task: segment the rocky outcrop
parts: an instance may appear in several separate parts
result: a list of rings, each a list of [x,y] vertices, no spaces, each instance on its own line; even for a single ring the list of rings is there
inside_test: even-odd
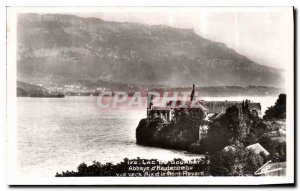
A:
[[[176,122],[173,121],[169,124],[163,123],[163,121],[159,119],[154,120],[144,119],[141,120],[136,130],[136,142],[141,145],[152,146],[172,149],[185,150],[190,150],[190,146],[195,143],[199,140],[199,127],[203,122],[203,114],[194,114],[184,111],[178,111],[186,114],[184,115],[179,115],[182,116],[175,120]]]

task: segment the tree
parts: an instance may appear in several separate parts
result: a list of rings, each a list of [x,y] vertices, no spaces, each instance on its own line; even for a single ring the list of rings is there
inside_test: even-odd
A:
[[[239,139],[240,135],[240,128],[239,109],[235,106],[233,106],[227,109],[225,114],[219,117],[214,119],[209,125],[209,127],[206,141],[207,141],[206,147],[207,146],[208,146],[207,150],[211,153],[222,150],[225,146],[232,144]]]
[[[210,171],[213,176],[244,176],[251,175],[264,164],[264,159],[258,154],[257,154],[243,146],[243,144],[237,143],[236,145],[232,145],[227,147],[221,151],[216,152],[215,154],[210,157]]]
[[[176,118],[175,122],[174,122],[170,124],[165,127],[159,132],[160,142],[162,142],[170,148],[177,149],[185,150],[189,148],[190,145],[198,141],[199,139],[199,127],[203,122],[204,115],[202,110],[194,108],[190,108],[188,109],[183,109],[175,110],[174,113],[174,117]],[[159,140],[156,141],[159,142]]]
[[[270,137],[266,136],[262,136],[259,140],[258,142],[271,154],[266,158],[269,160],[276,161],[274,160],[280,159],[278,160],[282,162],[286,161],[286,142],[280,142],[276,140],[272,140]]]
[[[286,94],[280,94],[279,97],[276,102],[274,106],[272,106],[267,109],[263,118],[266,120],[279,119],[285,119],[286,117]]]
[[[248,123],[249,127],[250,127],[250,131],[242,141],[245,146],[250,145],[259,142],[259,139],[263,136],[267,130],[267,126],[263,120],[258,117],[255,117],[251,119],[251,124]]]

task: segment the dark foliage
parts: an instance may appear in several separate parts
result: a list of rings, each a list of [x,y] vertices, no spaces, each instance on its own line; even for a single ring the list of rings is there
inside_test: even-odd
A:
[[[214,119],[209,125],[207,139],[203,141],[207,142],[206,146],[209,146],[206,148],[208,152],[213,153],[217,151],[222,150],[225,146],[230,145],[233,141],[235,137],[238,137],[239,121],[238,115],[239,109],[235,106],[234,106],[227,109],[226,113],[218,118]]]
[[[176,167],[185,166],[194,167],[187,171],[197,173],[201,172],[201,176],[205,176],[209,175],[209,171],[208,158],[204,158],[194,159],[190,161],[196,163],[186,163],[181,159],[173,159],[172,161],[168,161],[164,163],[160,163],[157,159],[139,159],[141,158],[133,159],[129,159],[125,158],[122,162],[115,164],[110,163],[102,164],[99,162],[93,161],[93,165],[88,165],[83,162],[77,167],[77,171],[67,171],[60,173],[56,173],[56,177],[66,177],[89,176],[120,176],[124,177],[133,176],[159,176],[163,173],[169,172],[164,176],[180,176],[180,170],[177,169],[165,170],[162,168],[172,167]],[[160,169],[152,168],[159,165]],[[137,167],[141,169],[133,169],[133,167],[135,168]]]
[[[269,136],[262,136],[259,140],[258,142],[271,154],[265,159],[268,160],[284,162],[286,161],[286,142],[281,142],[276,140],[272,140]]]
[[[246,148],[241,144],[237,144],[235,147],[235,145],[231,146],[228,148],[217,152],[210,157],[210,171],[213,176],[244,176],[251,175],[264,164],[264,160],[263,157]]]
[[[286,142],[281,142],[275,138],[271,138],[270,131],[278,131],[281,126],[277,124],[276,119],[284,119],[285,117],[285,103],[285,95],[281,94],[275,105],[270,108],[263,119],[249,109],[249,105],[247,100],[243,103],[241,107],[233,106],[227,109],[225,114],[217,114],[212,117],[210,122],[204,122],[202,117],[181,111],[175,112],[175,121],[169,125],[161,126],[154,124],[155,128],[148,125],[147,129],[155,133],[152,145],[156,146],[162,146],[167,148],[187,150],[194,153],[205,154],[209,154],[209,164],[211,174],[215,176],[244,176],[251,175],[265,163],[270,160],[274,162],[278,161],[282,162],[286,161]],[[263,153],[257,154],[247,148],[247,146],[255,143],[259,143],[271,154],[267,156]],[[208,129],[207,134],[201,140],[197,140],[200,125],[207,125]],[[157,145],[153,142],[159,143]]]
[[[188,150],[189,146],[194,143],[198,141],[199,135],[199,125],[203,123],[203,118],[204,116],[202,110],[192,109],[182,109],[174,111],[174,118],[173,116],[174,121],[169,124],[164,124],[161,119],[155,119],[154,121],[150,121],[146,119],[142,119],[139,124],[136,130],[136,136],[137,144],[167,148],[177,149],[182,150]]]
[[[285,119],[286,117],[286,94],[280,94],[279,97],[276,102],[274,106],[268,108],[268,109],[265,114],[263,118],[266,120],[279,119]]]

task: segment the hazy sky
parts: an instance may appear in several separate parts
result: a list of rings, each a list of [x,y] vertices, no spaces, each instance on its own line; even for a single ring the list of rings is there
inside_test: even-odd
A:
[[[94,17],[101,18],[105,20],[123,22],[134,22],[155,25],[161,24],[181,28],[193,28],[196,33],[203,37],[211,40],[225,43],[229,47],[234,49],[241,54],[246,56],[256,62],[260,64],[284,69],[286,64],[293,62],[293,23],[292,8],[215,8],[211,7],[209,8],[120,8],[102,9],[97,13],[81,13],[75,15],[86,17]]]

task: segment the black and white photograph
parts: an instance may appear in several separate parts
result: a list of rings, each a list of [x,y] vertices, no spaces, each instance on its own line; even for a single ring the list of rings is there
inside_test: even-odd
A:
[[[233,185],[294,184],[294,149],[295,145],[294,102],[294,7],[7,7],[7,123],[6,127],[8,180],[11,185]]]

